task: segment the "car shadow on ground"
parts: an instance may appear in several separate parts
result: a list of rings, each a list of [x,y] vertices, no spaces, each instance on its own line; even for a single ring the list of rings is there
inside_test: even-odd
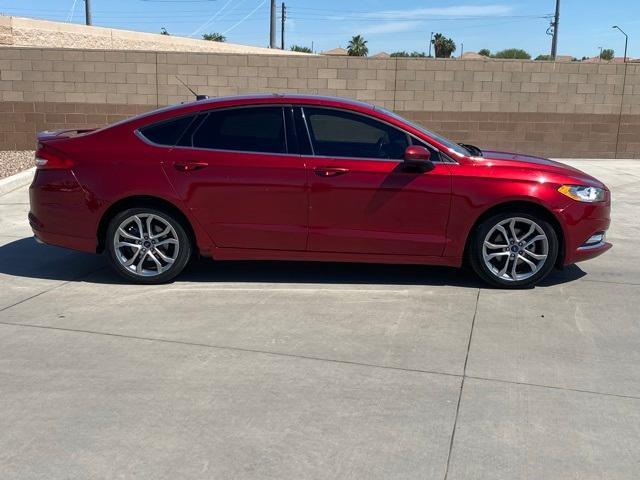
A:
[[[193,260],[175,282],[295,283],[316,284],[369,284],[455,286],[470,288],[488,288],[468,268],[459,269],[433,266],[350,263],[266,261],[231,261],[215,262],[209,259]],[[14,277],[107,284],[126,284],[127,282],[111,270],[104,255],[95,255],[39,244],[30,237],[15,240],[0,246],[0,274]],[[538,286],[546,287],[569,282],[583,277],[585,273],[577,266],[573,265],[563,270],[553,272]]]

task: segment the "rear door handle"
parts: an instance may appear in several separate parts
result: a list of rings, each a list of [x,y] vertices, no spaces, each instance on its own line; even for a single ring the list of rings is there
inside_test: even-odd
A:
[[[317,167],[313,170],[317,176],[324,177],[328,177],[341,175],[349,172],[349,168],[335,167]]]
[[[179,171],[184,172],[192,171],[197,170],[204,168],[208,166],[208,162],[178,160],[173,163],[174,168]]]

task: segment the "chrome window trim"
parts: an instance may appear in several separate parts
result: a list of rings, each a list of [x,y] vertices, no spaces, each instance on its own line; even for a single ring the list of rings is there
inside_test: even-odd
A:
[[[292,153],[276,153],[264,152],[250,151],[238,150],[216,149],[198,147],[186,146],[176,146],[172,147],[167,147],[172,149],[193,150],[208,152],[234,153],[248,155],[278,156],[283,156],[300,158],[304,156],[298,154]]]
[[[460,165],[457,161],[430,143],[399,127],[379,118],[359,112],[343,108],[319,105],[299,103],[267,103],[263,104],[257,104],[239,105],[198,110],[179,116],[174,117],[141,126],[134,130],[134,134],[146,144],[156,147],[173,149],[196,150],[200,151],[275,156],[282,156],[304,158],[322,158],[342,160],[372,161],[402,163],[404,159],[385,159],[369,157],[349,157],[316,155],[307,122],[304,107],[314,107],[354,114],[380,122],[428,145],[449,161],[435,161],[436,164]],[[287,120],[283,109],[287,107],[300,108],[311,149],[313,154],[282,153],[264,152],[245,150],[233,150],[175,145],[166,145],[155,143],[144,136],[140,129],[154,125],[175,120],[184,116],[194,115],[194,122],[200,115],[208,116],[210,112],[257,107],[281,107],[285,124],[285,145],[288,151],[286,126]],[[191,127],[193,121],[185,130],[183,134]]]

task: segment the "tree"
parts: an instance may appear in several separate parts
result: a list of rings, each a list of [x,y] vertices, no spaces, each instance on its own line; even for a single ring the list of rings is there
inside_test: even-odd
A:
[[[511,59],[531,59],[530,54],[525,51],[521,49],[513,48],[502,50],[494,54],[494,58]]]
[[[425,52],[421,52],[415,51],[409,53],[405,51],[398,51],[390,54],[390,57],[404,57],[421,58],[425,58],[426,56]]]
[[[212,32],[214,33],[206,33],[202,35],[203,40],[221,42],[226,42],[226,38],[223,34],[216,32]]]
[[[536,57],[535,60],[540,61],[549,61],[553,60],[553,57],[550,55],[545,54],[541,54]]]
[[[311,49],[307,47],[296,45],[292,45],[290,48],[291,51],[306,53],[313,53]]]
[[[166,29],[165,27],[162,27],[160,33],[162,35],[164,35],[169,36],[170,34]]]
[[[615,54],[613,49],[604,49],[601,51],[600,58],[603,60],[610,60],[614,59]]]
[[[491,56],[490,50],[485,48],[478,50],[478,54],[482,56],[489,57]]]
[[[353,56],[367,56],[368,52],[367,41],[360,35],[356,35],[350,40],[347,47],[348,55]]]
[[[433,38],[432,42],[435,48],[435,54],[436,58],[450,58],[452,53],[456,50],[456,46],[454,41],[452,39],[444,37],[441,33],[436,33]]]

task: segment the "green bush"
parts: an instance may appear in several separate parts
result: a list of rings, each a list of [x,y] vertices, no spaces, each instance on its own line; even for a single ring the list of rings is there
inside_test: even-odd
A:
[[[530,54],[524,50],[515,48],[510,48],[508,49],[502,50],[496,53],[493,57],[503,59],[531,59]]]

